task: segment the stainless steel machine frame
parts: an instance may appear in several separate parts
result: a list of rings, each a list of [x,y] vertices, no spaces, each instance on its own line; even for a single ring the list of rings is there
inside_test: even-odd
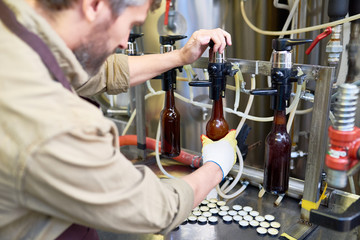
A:
[[[288,194],[292,198],[287,198],[283,200],[281,209],[286,211],[286,216],[292,219],[287,221],[283,219],[283,226],[286,233],[298,239],[302,239],[309,237],[308,239],[318,239],[322,237],[334,236],[338,239],[355,239],[354,233],[344,234],[320,227],[315,232],[314,227],[307,223],[307,217],[310,214],[302,209],[301,214],[298,208],[298,201],[294,200],[303,198],[314,202],[318,200],[322,172],[327,146],[327,134],[330,103],[331,90],[334,79],[334,68],[322,66],[295,64],[294,67],[300,67],[307,76],[306,80],[316,82],[315,91],[315,96],[311,124],[309,144],[305,180],[290,178],[290,184]],[[188,224],[180,227],[180,230],[174,230],[166,236],[158,238],[160,236],[147,234],[148,235],[114,234],[100,231],[100,235],[105,239],[187,239],[193,237],[205,236],[209,239],[217,239],[231,236],[232,238],[237,237],[241,234],[244,239],[257,239],[255,231],[239,229],[235,224],[229,225],[221,223],[216,227],[208,224],[200,227],[196,225]],[[274,208],[271,202],[276,197],[270,194],[255,202],[256,194],[256,190],[253,186],[249,186],[247,190],[238,198],[229,201],[240,204],[241,203],[247,204],[252,203],[264,212],[275,212],[280,210]],[[238,59],[228,59],[228,61],[238,64],[241,70],[245,74],[251,74],[255,73],[268,76],[271,70],[270,62],[260,61],[254,61]],[[345,209],[360,196],[346,193],[338,190],[330,189],[331,193],[327,204],[332,207]],[[256,185],[263,182],[263,173],[261,169],[245,166],[242,177]],[[202,58],[193,64],[193,68],[207,68],[208,62],[208,58]],[[262,239],[269,239],[274,238],[261,236]],[[232,171],[237,172],[235,166]]]

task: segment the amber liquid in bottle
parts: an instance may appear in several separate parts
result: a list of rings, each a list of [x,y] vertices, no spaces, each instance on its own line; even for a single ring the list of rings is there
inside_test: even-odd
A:
[[[174,94],[174,90],[172,88],[165,92],[165,104],[163,109],[160,114],[161,120],[161,155],[168,157],[177,157],[180,153],[180,115],[175,106]]]
[[[229,128],[228,124],[224,118],[223,112],[223,108],[222,97],[220,96],[218,100],[213,100],[212,114],[211,117],[206,126],[206,135],[212,140],[216,141],[224,137],[225,137],[229,130]]]
[[[265,146],[265,158],[264,181],[264,186],[267,192],[270,192],[274,194],[281,194],[285,193],[288,189],[289,177],[289,167],[291,151],[291,140],[289,135],[286,129],[286,119],[285,110],[280,111],[274,110],[274,119],[272,129],[268,135],[266,139]]]

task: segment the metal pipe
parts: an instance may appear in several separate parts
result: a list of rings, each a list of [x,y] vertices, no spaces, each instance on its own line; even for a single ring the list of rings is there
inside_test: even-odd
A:
[[[129,114],[129,110],[127,109],[106,109],[106,113],[108,114],[112,114],[121,115],[128,116]]]
[[[136,115],[136,125],[137,139],[138,157],[145,159],[146,157],[146,139],[145,114],[145,97],[144,99],[145,93],[145,83],[135,86],[135,95]]]
[[[146,139],[145,116],[145,83],[135,86],[130,92],[131,99],[130,103],[132,111],[133,109],[133,94],[135,94],[136,122],[137,144],[137,148],[138,156],[141,160],[146,158]],[[128,47],[126,53],[131,56],[135,56],[138,55],[137,48],[136,38],[139,38],[144,35],[142,34],[130,34],[128,42]]]
[[[348,46],[347,44],[348,56],[348,71],[346,79],[346,82],[353,82],[357,80],[356,78],[359,77],[360,73],[360,62],[359,58],[360,50],[359,52],[360,46],[360,22],[353,22],[351,23],[351,27],[350,40]]]
[[[263,180],[264,174],[263,170],[252,167],[246,166],[245,165],[243,171],[242,175],[242,179],[249,181],[253,186],[258,186],[263,183]],[[289,181],[289,187],[287,192],[286,193],[287,196],[297,199],[301,199],[303,194],[304,188],[304,181],[299,179],[294,178],[290,178]],[[231,174],[235,175],[237,173],[238,169],[238,165],[235,165],[232,170],[230,174]]]

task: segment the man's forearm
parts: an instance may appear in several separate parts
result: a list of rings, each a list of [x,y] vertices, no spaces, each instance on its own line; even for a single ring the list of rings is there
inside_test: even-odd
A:
[[[202,202],[200,201],[204,200],[207,195],[222,179],[223,175],[221,170],[219,166],[215,163],[211,162],[208,162],[194,172],[190,174],[183,177],[182,179],[185,181],[193,188],[194,192],[194,203],[193,207],[199,206],[198,205]]]
[[[161,74],[175,67],[180,66],[184,63],[183,62],[179,54],[179,50],[175,50],[169,53],[161,54],[152,54],[140,56],[129,56],[128,60],[129,62],[130,82],[130,86],[134,86]]]

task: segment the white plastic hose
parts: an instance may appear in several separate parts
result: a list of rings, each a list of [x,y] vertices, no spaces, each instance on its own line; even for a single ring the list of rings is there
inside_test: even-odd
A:
[[[216,189],[218,193],[222,198],[226,199],[230,199],[236,197],[240,194],[246,189],[247,185],[245,185],[245,184],[241,186],[240,189],[232,194],[228,195],[223,194],[221,191],[218,190],[220,190],[218,185],[217,184]]]
[[[237,110],[239,106],[240,100],[240,84],[244,81],[242,73],[238,65],[234,64],[233,67],[233,69],[237,69],[239,71],[235,74],[234,78],[235,82],[235,93],[236,91],[235,98],[234,107],[234,111],[238,111]]]
[[[312,112],[313,108],[309,108],[307,109],[302,110],[298,110],[297,109],[296,114],[301,115],[302,115]]]
[[[150,97],[160,95],[164,94],[163,93],[163,91],[159,91],[155,92],[153,88],[151,86],[149,82],[150,81],[147,81],[148,87],[150,91],[151,92],[145,95],[145,100],[146,100]],[[136,110],[135,108],[127,123],[122,133],[122,136],[126,134],[128,130],[135,118],[136,114]],[[151,89],[153,90],[150,90]]]
[[[234,187],[239,181],[243,171],[243,160],[242,156],[238,147],[236,148],[239,161],[239,170],[237,175],[233,182],[223,191],[222,192],[218,184],[216,188],[218,194],[223,198],[226,199],[234,198],[235,197],[242,193],[245,189],[247,185],[244,185],[239,189],[235,192],[231,194],[227,195],[225,194],[227,193],[234,188]]]
[[[292,102],[288,108],[286,110],[286,114],[287,114],[294,110],[294,109],[296,110],[298,102],[294,101],[297,99],[299,100],[302,88],[301,88],[304,84],[303,82],[303,84],[299,86],[298,84],[294,100]]]
[[[231,91],[236,91],[236,87],[234,86],[233,86],[226,84],[226,89],[233,90]]]
[[[148,89],[150,93],[155,93],[155,91],[152,87],[149,79],[148,81],[147,79],[146,84]]]
[[[247,17],[245,10],[244,3],[244,1],[242,0],[240,4],[241,8],[241,12],[245,21],[248,26],[256,32],[260,34],[273,36],[286,35],[301,33],[313,31],[328,28],[326,27],[331,27],[342,24],[359,19],[360,18],[360,14],[359,14],[336,21],[330,22],[330,23],[313,26],[294,30],[286,31],[266,31],[258,28],[251,23]]]
[[[123,128],[122,136],[126,135],[126,134],[132,123],[136,115],[136,109],[134,109],[133,112],[130,117],[129,120],[126,125],[124,129]]]
[[[226,180],[223,184],[220,189],[222,191],[229,185],[230,181],[231,180],[226,179]]]
[[[168,177],[169,178],[175,178],[175,177],[168,173],[162,166],[159,155],[159,143],[161,127],[160,128],[161,122],[161,120],[159,120],[159,124],[158,125],[156,137],[155,152],[156,161],[158,166],[162,173]]]
[[[302,85],[298,84],[294,100],[292,102],[294,106],[293,109],[291,109],[287,125],[287,132],[291,132],[290,131],[293,121],[296,111],[300,98],[300,94],[303,86],[305,84],[305,80]]]
[[[294,14],[298,7],[299,3],[300,0],[295,0],[295,1],[289,14],[282,29],[282,32],[286,31],[286,28],[287,30],[289,26],[292,21]],[[279,36],[279,38],[283,38],[285,34],[283,34]]]
[[[269,122],[273,120],[273,117],[258,117],[249,115],[245,115],[244,113],[238,111],[234,111],[233,109],[228,108],[224,108],[224,109],[226,112],[234,114],[241,117],[245,117],[250,120],[261,122]],[[182,101],[193,104],[194,105],[200,107],[204,107],[210,109],[212,108],[212,105],[204,103],[194,101],[192,102],[188,99],[176,93],[175,92],[175,97]]]
[[[289,7],[290,3],[289,5],[285,4],[279,3],[279,0],[274,0],[273,3],[274,7],[276,8],[289,10],[290,9],[290,5]]]
[[[239,171],[236,177],[229,187],[225,188],[223,185],[221,188],[217,187],[216,189],[219,195],[224,198],[232,198],[240,194],[245,190],[246,186],[247,185],[243,185],[240,189],[233,193],[229,195],[226,195],[226,193],[230,192],[236,185],[240,180],[242,174],[243,168],[243,160],[242,155],[239,148],[237,146],[237,154],[239,158]],[[253,103],[254,95],[250,95],[248,101],[245,111],[244,110],[244,115],[247,117]],[[242,117],[242,118],[236,130],[236,136],[238,135],[240,131],[246,120],[246,117]],[[253,74],[251,78],[251,89],[255,89],[256,82],[255,79],[255,75]]]
[[[246,120],[246,116],[248,116],[248,114],[251,108],[253,102],[254,96],[255,95],[250,95],[248,101],[247,105],[244,112],[245,117],[242,117],[242,118],[236,130],[236,136],[238,135]],[[255,76],[256,75],[252,74],[251,79],[251,90],[255,89],[256,82],[255,80]]]

